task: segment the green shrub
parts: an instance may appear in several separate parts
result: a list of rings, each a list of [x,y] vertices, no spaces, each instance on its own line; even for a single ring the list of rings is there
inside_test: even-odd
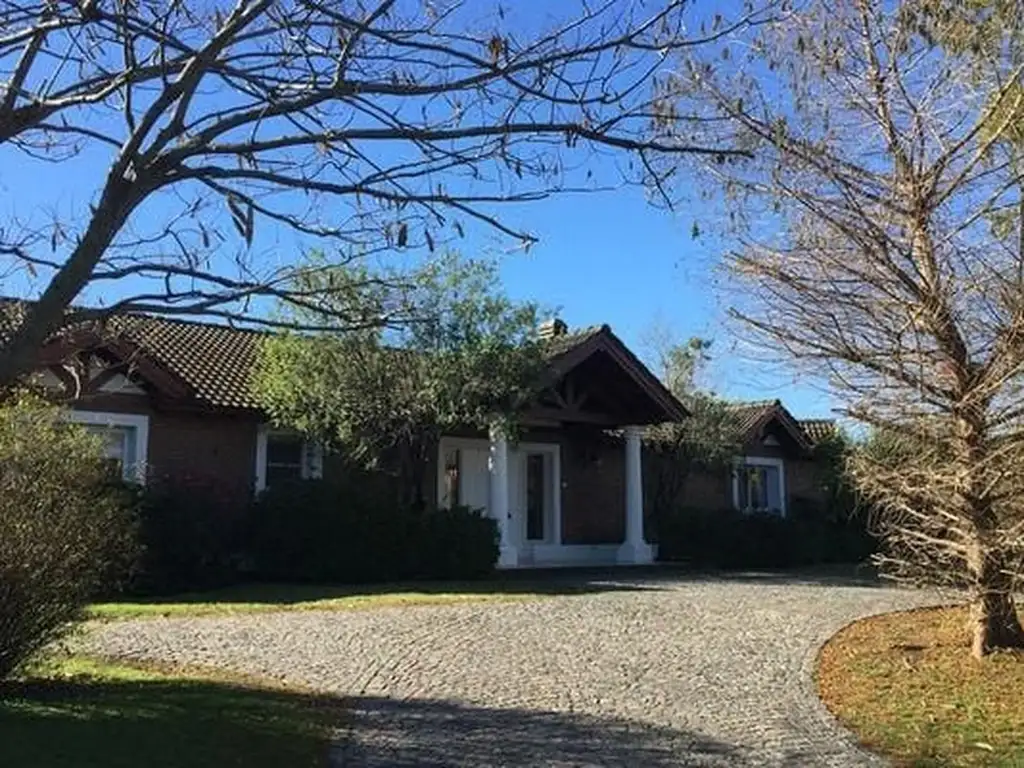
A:
[[[809,502],[794,500],[787,516],[765,513],[745,513],[734,509],[714,510],[681,508],[662,518],[659,539],[659,558],[666,561],[678,561],[704,567],[731,569],[744,568],[785,568],[828,563],[860,562],[872,554],[874,542],[857,519],[829,515],[825,510]]]
[[[433,511],[413,510],[399,503],[393,486],[381,473],[354,472],[333,480],[305,481],[268,490],[255,503],[250,522],[250,542],[257,576],[272,580],[351,583],[439,578],[453,579],[481,577],[491,572],[498,556],[497,529],[493,521],[465,508]]]
[[[102,462],[100,441],[80,427],[63,421],[60,410],[31,395],[17,394],[0,407],[0,679],[16,671],[39,650],[64,634],[91,598],[111,585],[117,574],[127,573],[135,554],[134,491],[110,479],[110,468]]]
[[[439,579],[467,579],[482,578],[492,573],[499,554],[499,535],[496,522],[477,511],[462,506],[450,509],[429,510],[418,514],[412,531],[423,534],[410,542],[413,550],[419,554],[421,577]]]
[[[139,505],[140,537],[142,552],[139,566],[130,585],[135,594],[161,594],[206,589],[224,585],[240,578],[243,558],[245,504],[214,484],[196,479],[179,478],[153,479],[142,492]]]

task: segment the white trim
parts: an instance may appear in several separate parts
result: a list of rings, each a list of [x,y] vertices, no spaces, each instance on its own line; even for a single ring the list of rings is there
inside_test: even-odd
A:
[[[531,565],[535,567],[579,567],[605,565],[609,566],[621,564],[618,556],[621,545],[617,544],[539,544],[534,547]]]
[[[445,468],[444,464],[445,454],[451,450],[488,450],[489,444],[488,439],[442,436],[438,442],[436,502],[439,508],[444,504]],[[458,481],[461,483],[461,476]]]
[[[550,485],[546,492],[551,494],[550,499],[550,518],[545,514],[545,537],[541,540],[529,540],[526,536],[527,521],[525,513],[520,516],[520,539],[524,545],[541,546],[556,546],[561,544],[562,540],[561,513],[561,498],[562,494],[561,463],[560,459],[561,449],[561,443],[517,443],[513,449],[524,458],[526,454],[542,454],[550,458],[550,468],[551,474]],[[550,524],[551,530],[546,530]]]
[[[734,457],[732,473],[733,503],[734,508],[739,509],[739,467],[746,465],[751,466],[764,466],[777,468],[779,476],[780,513],[784,518],[787,514],[787,504],[786,481],[785,463],[783,459],[774,457],[750,456]]]
[[[100,392],[115,394],[140,395],[145,394],[145,390],[122,373],[117,373],[99,387]]]
[[[644,538],[644,512],[643,489],[642,450],[643,427],[627,426],[624,431],[625,511],[625,535],[617,557],[622,564],[646,564],[654,561],[654,551]]]
[[[322,443],[304,440],[302,444],[302,464],[301,471],[303,479],[322,479],[323,475],[323,464],[324,456]]]
[[[509,452],[508,439],[501,424],[496,423],[489,429],[489,481],[488,510],[491,516],[497,521],[499,530],[499,555],[497,567],[502,568],[516,567],[518,563],[518,551],[511,533],[512,522],[511,518],[509,484]]]
[[[259,493],[266,489],[266,477],[268,438],[272,435],[281,435],[298,436],[294,431],[283,429],[276,429],[266,424],[261,424],[257,429],[254,476],[255,492]],[[321,444],[308,441],[304,439],[301,445],[301,463],[300,474],[303,479],[320,479],[323,475],[323,448]]]
[[[135,430],[135,454],[130,462],[126,456],[122,466],[124,480],[145,484],[148,453],[149,417],[141,414],[77,410],[68,411],[68,417],[71,422],[85,425],[130,428]]]
[[[562,550],[562,497],[561,444],[557,442],[528,442],[513,444],[505,443],[505,457],[504,478],[495,476],[502,451],[497,444],[498,440],[449,436],[442,436],[437,444],[436,497],[438,506],[445,504],[445,455],[452,450],[485,450],[489,456],[488,500],[487,515],[495,519],[502,535],[502,556],[498,564],[498,568],[519,567],[530,564],[532,552],[543,552],[545,557],[553,557],[552,565],[563,559],[553,553]],[[509,468],[514,460],[518,465],[528,453],[540,453],[550,458],[550,474],[549,489],[550,509],[545,517],[545,540],[527,540],[525,515],[522,510],[511,508],[511,480],[513,475],[520,481],[520,472],[512,473]],[[505,503],[494,497],[500,487],[504,487]],[[503,521],[495,512],[503,508]]]

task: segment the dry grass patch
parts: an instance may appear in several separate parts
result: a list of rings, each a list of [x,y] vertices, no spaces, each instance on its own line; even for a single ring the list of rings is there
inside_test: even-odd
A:
[[[844,628],[823,647],[818,660],[817,682],[821,698],[833,714],[869,748],[887,755],[899,766],[1024,766],[1024,653],[997,653],[979,663],[970,657],[966,607],[943,607],[902,612],[864,619]]]

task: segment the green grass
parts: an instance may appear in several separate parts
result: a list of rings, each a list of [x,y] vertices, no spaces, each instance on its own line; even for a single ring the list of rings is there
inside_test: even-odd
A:
[[[116,620],[162,617],[222,615],[288,610],[351,610],[403,606],[534,599],[547,595],[585,591],[587,586],[558,582],[544,583],[519,580],[491,580],[478,582],[393,584],[361,586],[346,585],[334,586],[279,584],[244,584],[209,591],[177,595],[165,598],[131,600],[94,604],[88,610],[89,619]]]
[[[948,766],[1022,768],[1024,758],[1024,653],[997,653],[979,662],[970,657],[966,610],[961,606],[903,612],[865,619],[848,626],[829,641],[820,653],[817,680],[824,704],[869,748],[883,753],[897,765],[918,768]]]
[[[74,657],[50,664],[24,679],[0,684],[0,762],[6,768],[108,768],[189,766],[193,768],[240,766],[251,768],[326,766],[331,732],[343,723],[344,709],[340,700],[282,688],[216,672],[149,669]]]

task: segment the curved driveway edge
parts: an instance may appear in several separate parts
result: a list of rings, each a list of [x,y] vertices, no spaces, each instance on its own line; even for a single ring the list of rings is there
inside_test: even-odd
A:
[[[350,698],[351,716],[340,727],[333,758],[338,766],[598,766],[840,766],[876,764],[829,715],[815,694],[811,677],[818,647],[834,632],[858,617],[942,601],[933,593],[782,577],[674,578],[605,582],[589,593],[520,602],[411,607],[349,612],[303,612],[113,623],[96,627],[85,640],[86,650],[116,656],[215,666],[298,683]]]

